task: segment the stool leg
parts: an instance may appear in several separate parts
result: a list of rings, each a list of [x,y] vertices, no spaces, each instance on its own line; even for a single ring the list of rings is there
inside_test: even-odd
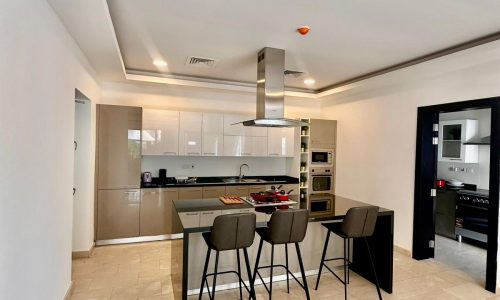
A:
[[[240,257],[239,249],[236,249],[237,255],[237,263],[238,269],[239,285],[240,296],[240,300],[242,300],[242,286],[241,279],[242,281],[241,274]]]
[[[212,300],[216,299],[215,298],[215,294],[216,282],[218,266],[219,256],[219,251],[216,251],[215,269],[214,270],[213,286],[212,293]]]
[[[344,270],[344,280],[343,285],[344,283],[345,299],[347,300],[347,265],[345,260],[346,258],[347,247],[346,243],[347,239],[345,237],[344,240],[344,250],[343,248],[344,254],[344,260],[343,264]]]
[[[330,235],[331,233],[329,229],[327,235],[325,242],[320,265],[315,290],[317,290],[318,289],[321,275],[324,262],[328,246]]]
[[[286,264],[286,270],[287,274],[286,272],[287,284],[287,293],[289,293],[289,271],[288,254],[288,244],[285,244],[285,248]]]
[[[350,239],[347,239],[347,270],[347,282],[349,285],[350,277]]]
[[[304,289],[306,294],[307,300],[310,300],[310,298],[307,281],[305,274],[303,263],[301,255],[300,248],[298,243],[295,243],[297,254],[299,262],[300,270],[301,268],[301,273],[303,280]]]
[[[252,294],[249,296],[255,300],[257,299],[253,293],[253,288],[251,272],[249,260],[247,250],[247,248],[243,248],[244,255],[246,268],[247,270],[247,274],[250,285],[250,293]]]
[[[203,274],[201,282],[201,286],[199,296],[199,300],[201,300],[205,283],[208,266],[211,252],[211,250],[208,246],[204,268]],[[210,299],[210,295],[209,293],[209,297]],[[209,289],[208,292],[210,292]],[[207,288],[208,290],[208,287]]]
[[[376,285],[378,295],[380,300],[382,300],[382,297],[379,285],[378,279],[375,268],[373,260],[370,249],[367,238],[366,237],[364,238],[367,249],[369,256],[373,272]]]
[[[252,296],[256,299],[255,291],[254,287],[257,274],[258,270],[258,267],[262,249],[263,244],[263,240],[261,237],[258,250],[256,258],[255,266],[253,276],[251,280]]]
[[[270,277],[270,281],[269,296],[269,300],[273,299],[272,298],[272,288],[273,278],[274,260],[274,244],[271,244],[271,260]]]

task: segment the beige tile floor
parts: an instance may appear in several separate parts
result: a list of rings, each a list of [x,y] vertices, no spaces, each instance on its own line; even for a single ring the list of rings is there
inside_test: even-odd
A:
[[[174,299],[174,293],[178,297],[180,290],[180,284],[178,277],[180,270],[180,266],[176,259],[171,260],[171,253],[172,247],[182,247],[181,241],[163,241],[137,244],[97,247],[92,257],[87,259],[77,259],[73,261],[73,275],[74,289],[71,300],[110,299],[138,299],[143,300]],[[455,270],[444,264],[434,260],[416,261],[404,255],[395,252],[394,259],[394,293],[389,295],[383,291],[383,299],[444,299],[448,300],[459,299],[500,299],[500,297],[486,291],[473,278],[463,271]],[[312,299],[343,299],[343,286],[331,275],[326,273],[322,277],[319,291],[310,290]],[[349,286],[349,299],[354,300],[377,299],[376,289],[373,285],[351,272],[351,282]],[[303,290],[295,283],[291,283],[291,290],[289,296],[286,292],[286,284],[282,282],[273,286],[273,299],[306,299]],[[216,292],[217,299],[239,299],[239,291],[235,290]],[[256,288],[258,299],[267,299],[264,288],[261,286]],[[309,276],[308,281],[310,287],[314,286],[316,276]],[[190,299],[197,299],[197,296],[191,296]],[[208,300],[208,295],[203,297]]]

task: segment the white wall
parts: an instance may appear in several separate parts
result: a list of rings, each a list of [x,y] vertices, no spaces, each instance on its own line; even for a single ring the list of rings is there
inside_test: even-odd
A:
[[[0,299],[36,299],[47,300],[62,299],[70,286],[71,276],[72,229],[72,211],[74,111],[75,87],[94,100],[99,100],[100,90],[84,57],[46,1],[19,0],[15,1],[2,1],[0,13],[0,157],[0,238]]]
[[[478,148],[478,153],[479,163],[459,163],[438,161],[437,176],[441,179],[456,179],[469,184],[475,184],[478,188],[489,190],[489,181],[490,145],[480,145]],[[442,113],[438,116],[440,121],[471,119],[478,120],[478,138],[489,136],[491,131],[491,109],[480,109],[476,110],[472,110],[446,113]],[[458,167],[459,170],[464,169],[470,170],[468,172],[462,171],[456,171]],[[453,167],[453,171],[449,170]]]
[[[408,250],[412,250],[413,205],[417,112],[417,108],[421,106],[490,97],[500,95],[500,42],[492,43],[382,76],[366,82],[355,84],[353,89],[332,96],[322,102],[321,111],[322,117],[338,120],[337,184],[337,194],[349,197],[395,210],[395,244]]]

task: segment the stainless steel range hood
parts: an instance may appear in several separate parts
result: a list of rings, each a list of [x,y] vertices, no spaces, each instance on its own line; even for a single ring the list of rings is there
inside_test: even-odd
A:
[[[284,118],[284,82],[285,60],[285,50],[267,47],[258,52],[257,83],[257,102],[256,119],[246,121],[242,122],[244,126],[273,127],[296,127],[308,124],[297,120]]]

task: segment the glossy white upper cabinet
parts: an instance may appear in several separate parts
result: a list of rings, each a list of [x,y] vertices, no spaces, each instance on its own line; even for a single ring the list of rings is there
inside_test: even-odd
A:
[[[242,136],[236,136],[226,135],[224,136],[223,149],[223,155],[226,156],[241,156],[243,151],[244,141],[243,143],[244,137]]]
[[[267,142],[267,137],[255,136],[251,136],[253,137],[244,137],[243,155],[246,156],[267,156],[268,149]]]
[[[268,128],[268,139],[267,137],[268,156],[275,157],[290,157],[294,156],[294,136],[295,132],[294,128]]]
[[[224,120],[224,131],[223,133],[226,137],[226,135],[235,136],[244,136],[245,134],[245,127],[240,123],[241,124],[232,125],[232,124],[244,121],[251,119],[251,117],[246,115],[228,114],[224,114],[223,118]]]
[[[143,124],[142,129],[142,155],[178,155],[179,142],[178,138],[179,130],[179,111],[173,111],[153,109],[143,109],[143,116],[142,120]]]
[[[219,113],[203,113],[202,120],[202,156],[219,156],[223,155],[223,144],[224,142],[223,137],[224,121],[223,114]]]
[[[179,131],[179,155],[188,156],[201,156],[202,126],[202,112],[180,112]]]
[[[244,134],[245,136],[262,137],[267,137],[268,133],[268,128],[266,127],[260,127],[248,126],[244,126]],[[255,117],[251,117],[248,119],[252,119]]]

